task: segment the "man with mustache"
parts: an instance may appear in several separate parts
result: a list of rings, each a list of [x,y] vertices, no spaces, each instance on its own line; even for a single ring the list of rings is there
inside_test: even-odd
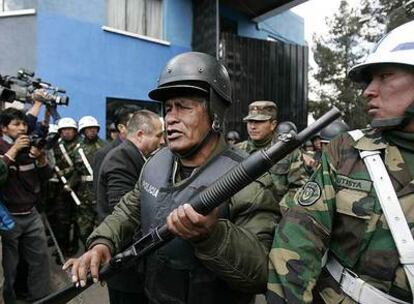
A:
[[[97,281],[99,266],[125,247],[131,240],[136,229],[145,234],[152,228],[167,221],[169,230],[178,237],[145,258],[145,290],[150,303],[250,303],[254,294],[264,291],[267,272],[267,256],[277,215],[278,208],[272,193],[272,181],[269,175],[265,175],[245,188],[206,216],[197,213],[188,203],[192,196],[212,183],[245,158],[245,154],[226,145],[222,130],[225,109],[231,104],[231,85],[227,69],[210,55],[194,52],[177,55],[167,63],[161,74],[158,87],[149,93],[150,98],[163,102],[168,146],[157,153],[147,161],[135,189],[124,196],[114,210],[92,234],[86,243],[89,249],[81,258],[69,261],[64,265],[65,269],[72,265],[72,280],[84,286],[88,269]]]
[[[270,266],[267,300],[271,303],[412,303],[414,282],[413,261],[414,242],[410,228],[414,226],[414,188],[413,184],[414,170],[414,20],[393,30],[380,41],[373,53],[368,56],[364,63],[354,66],[349,73],[349,79],[366,85],[363,94],[368,103],[368,114],[373,118],[370,129],[346,132],[332,140],[322,153],[320,166],[310,180],[295,196],[291,208],[279,224],[270,255]]]
[[[249,105],[249,111],[247,116],[242,119],[246,122],[249,139],[238,144],[237,147],[251,154],[256,151],[270,146],[274,137],[275,131],[277,124],[277,107],[275,103],[271,101],[255,101]]]
[[[236,147],[245,151],[250,154],[262,149],[266,149],[287,134],[279,134],[276,130],[278,126],[277,116],[278,110],[276,103],[269,101],[255,101],[249,105],[249,111],[247,116],[243,120],[247,125],[247,130],[249,135],[249,139],[236,145]],[[281,201],[285,195],[289,196],[293,196],[298,189],[303,186],[308,178],[308,174],[303,163],[303,156],[300,150],[296,149],[272,167],[270,171],[275,187],[275,194],[277,203],[281,202],[282,213],[287,206]]]

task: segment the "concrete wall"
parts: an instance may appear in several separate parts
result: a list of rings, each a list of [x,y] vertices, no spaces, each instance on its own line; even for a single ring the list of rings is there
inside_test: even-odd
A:
[[[26,15],[28,16],[4,17],[0,17],[0,75],[15,75],[19,68],[23,67],[34,71],[36,68],[36,57],[37,53],[36,48],[36,29],[37,27],[35,15]]]

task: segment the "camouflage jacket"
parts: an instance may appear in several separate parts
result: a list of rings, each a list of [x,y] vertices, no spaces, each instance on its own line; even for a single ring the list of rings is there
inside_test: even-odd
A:
[[[94,158],[96,151],[104,145],[104,141],[98,138],[96,141],[91,142],[84,139],[82,140],[73,153],[74,159],[75,172],[70,180],[70,184],[72,188],[77,187],[77,194],[83,195],[80,193],[87,190],[94,191],[91,187],[93,180],[93,173],[91,174],[93,170],[92,166],[94,162]],[[80,151],[82,149],[86,158],[88,162],[89,168],[82,158]],[[91,179],[86,181],[81,179],[86,178],[86,177]]]
[[[283,202],[293,197],[296,192],[304,185],[309,178],[309,175],[307,171],[303,162],[302,154],[300,150],[296,149],[274,165],[270,170],[276,193],[275,195],[282,211],[283,214],[288,206],[288,205]]]
[[[355,303],[343,293],[336,282],[321,265],[322,256],[328,250],[329,255],[333,255],[341,264],[354,272],[371,285],[402,300],[411,301],[411,292],[404,272],[400,264],[398,254],[369,175],[357,149],[364,150],[380,150],[395,190],[397,194],[410,227],[414,227],[414,182],[398,148],[387,143],[380,132],[373,130],[364,130],[365,136],[355,142],[348,134],[344,134],[333,140],[322,155],[321,162],[316,172],[303,188],[296,194],[287,213],[278,226],[270,255],[268,289],[268,303],[310,303],[322,299],[326,303]]]
[[[249,154],[251,154],[257,151],[258,150],[267,148],[272,144],[272,140],[273,136],[272,137],[260,144],[256,143],[251,140],[250,139],[236,144],[235,147],[248,153]]]
[[[57,144],[54,148],[53,150],[53,154],[55,159],[55,164],[60,170],[60,174],[62,174],[67,179],[71,177],[74,171],[74,151],[79,143],[81,139],[77,136],[72,141],[68,142],[65,141],[61,139],[60,138]],[[66,159],[66,158],[63,153],[60,145],[62,145],[63,146],[72,162],[72,166]]]
[[[305,184],[309,177],[309,174],[305,167],[303,161],[301,149],[297,149],[291,153],[274,165],[269,171],[273,180],[276,200],[279,203],[285,195],[288,197],[293,197],[297,190]],[[247,140],[236,145],[236,147],[245,151],[250,154],[251,154],[260,149],[264,149],[269,147],[276,142],[274,140],[270,141],[267,145],[258,147],[253,141]],[[281,203],[282,211],[285,209],[286,205]],[[276,140],[277,142],[277,136],[275,136]]]
[[[208,239],[192,243],[196,256],[206,267],[214,272],[234,289],[246,294],[252,294],[262,292],[266,288],[267,274],[267,257],[273,237],[273,232],[278,216],[278,207],[272,194],[273,185],[269,175],[265,174],[261,178],[250,184],[231,198],[229,204],[229,219],[220,219],[215,229]],[[90,236],[87,243],[88,248],[98,243],[104,243],[112,248],[112,253],[116,253],[129,244],[135,231],[140,225],[140,203],[141,181],[137,182],[134,190],[126,194],[115,207],[113,213],[107,217],[95,231]],[[222,139],[211,158],[225,150],[227,146]],[[203,170],[202,166],[196,170]]]

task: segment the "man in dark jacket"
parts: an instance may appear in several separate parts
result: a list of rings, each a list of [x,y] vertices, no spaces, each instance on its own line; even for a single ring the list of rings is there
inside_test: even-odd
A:
[[[142,110],[135,113],[131,118],[128,124],[128,135],[125,141],[120,145],[109,152],[102,163],[98,179],[97,196],[98,218],[100,222],[111,213],[114,207],[119,201],[123,195],[132,190],[138,180],[141,170],[147,157],[163,143],[163,134],[161,121],[155,113],[146,110]],[[111,304],[121,303],[124,304],[146,303],[146,299],[144,294],[143,285],[137,273],[134,269],[130,269],[108,281],[108,286],[109,296]]]
[[[98,177],[100,168],[105,157],[108,153],[110,151],[122,143],[126,139],[127,135],[127,125],[129,120],[134,112],[138,110],[138,108],[133,106],[125,106],[127,107],[122,107],[115,111],[114,118],[114,124],[116,129],[119,133],[117,138],[112,141],[108,143],[98,150],[95,154],[94,161],[92,166],[93,170],[93,175]],[[93,186],[95,193],[97,190],[97,182],[96,178],[93,182]]]
[[[28,265],[28,300],[32,301],[46,295],[49,290],[49,270],[45,230],[40,216],[34,205],[39,201],[41,182],[51,177],[51,170],[47,165],[45,153],[36,147],[30,145],[30,140],[27,134],[28,129],[26,115],[18,110],[11,108],[0,113],[0,124],[3,135],[0,139],[0,158],[8,165],[9,176],[7,182],[1,189],[5,205],[13,216],[16,225],[11,231],[2,231],[3,246],[3,263],[5,278],[5,302],[13,301],[14,295],[13,286],[15,281],[17,264],[19,259],[19,254],[24,257]]]

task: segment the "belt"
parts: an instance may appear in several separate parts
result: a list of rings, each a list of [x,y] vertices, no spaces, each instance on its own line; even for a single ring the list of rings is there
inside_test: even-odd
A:
[[[93,177],[89,175],[87,176],[81,176],[81,181],[91,182],[93,181]]]
[[[369,284],[363,280],[356,274],[350,270],[344,267],[334,258],[330,256],[326,265],[326,268],[333,278],[339,283],[341,290],[355,301],[362,304],[394,304],[392,303],[408,304],[408,302],[403,301],[389,295],[383,292]]]

